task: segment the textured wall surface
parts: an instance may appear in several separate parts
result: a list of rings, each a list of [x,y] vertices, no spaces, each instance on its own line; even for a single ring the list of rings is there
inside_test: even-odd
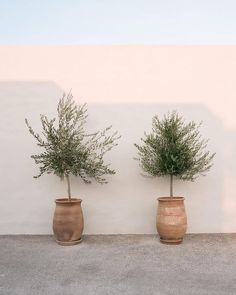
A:
[[[0,46],[0,131],[1,195],[0,218],[0,234],[12,234],[25,233],[38,234],[51,233],[51,225],[55,198],[66,195],[65,184],[51,174],[36,180],[31,177],[38,171],[30,155],[39,150],[29,134],[24,123],[24,118],[27,117],[36,130],[40,130],[39,113],[54,116],[57,102],[63,92],[71,88],[77,102],[88,102],[89,115],[87,127],[89,131],[104,127],[111,124],[122,135],[119,146],[106,156],[118,173],[109,178],[109,184],[102,186],[98,184],[85,185],[78,179],[73,178],[72,183],[73,194],[83,199],[83,207],[85,218],[85,232],[93,234],[108,233],[155,233],[156,197],[168,194],[168,179],[153,179],[141,177],[138,163],[132,159],[137,154],[133,142],[139,142],[144,130],[149,131],[151,127],[151,119],[154,114],[162,115],[169,110],[176,109],[188,120],[203,121],[202,134],[210,139],[209,149],[217,153],[213,167],[209,174],[193,183],[176,181],[175,186],[175,194],[185,196],[189,227],[187,232],[236,232],[236,201],[234,189],[236,169],[236,120],[235,116],[236,76],[236,46]]]

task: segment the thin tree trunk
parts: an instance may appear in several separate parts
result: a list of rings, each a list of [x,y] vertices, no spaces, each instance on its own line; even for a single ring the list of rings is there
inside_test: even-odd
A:
[[[64,176],[66,177],[67,184],[68,196],[69,201],[71,201],[71,191],[70,180],[69,175]]]
[[[170,178],[170,196],[172,199],[173,195],[173,176],[171,173]]]

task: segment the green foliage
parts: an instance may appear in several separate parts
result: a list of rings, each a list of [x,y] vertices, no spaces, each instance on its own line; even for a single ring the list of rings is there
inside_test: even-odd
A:
[[[183,119],[175,111],[165,116],[162,121],[155,115],[152,122],[152,131],[149,135],[145,133],[145,137],[141,139],[143,143],[142,145],[135,144],[138,150],[140,165],[144,171],[153,176],[160,176],[171,175],[171,181],[173,176],[183,180],[193,180],[200,175],[202,175],[210,169],[212,165],[212,161],[216,153],[210,154],[210,151],[205,151],[208,140],[202,139],[199,130],[200,125],[192,121],[186,124]]]
[[[40,172],[35,178],[39,177],[45,173],[54,173],[62,179],[71,175],[80,176],[85,183],[90,183],[92,178],[100,183],[105,183],[107,182],[103,175],[115,174],[115,171],[109,168],[109,164],[105,164],[104,161],[103,156],[115,146],[118,144],[116,142],[119,137],[116,132],[108,136],[108,132],[111,128],[111,125],[104,130],[91,134],[87,134],[84,129],[84,126],[86,122],[87,114],[86,105],[77,105],[73,99],[71,92],[67,95],[63,95],[59,102],[57,109],[58,118],[48,119],[46,115],[41,115],[41,122],[43,130],[42,135],[40,135],[33,130],[26,118],[25,121],[29,130],[36,140],[39,147],[43,148],[43,151],[39,154],[31,156],[39,166]]]

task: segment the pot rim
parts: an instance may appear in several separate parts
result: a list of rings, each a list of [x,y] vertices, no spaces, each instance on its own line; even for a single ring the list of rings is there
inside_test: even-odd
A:
[[[81,203],[82,201],[82,199],[75,198],[71,198],[71,200],[70,202],[68,198],[57,198],[56,200],[55,198],[55,203],[60,204],[66,204]]]
[[[159,197],[157,200],[161,202],[165,202],[180,201],[184,201],[185,199],[184,197],[178,196],[175,196],[171,197]]]

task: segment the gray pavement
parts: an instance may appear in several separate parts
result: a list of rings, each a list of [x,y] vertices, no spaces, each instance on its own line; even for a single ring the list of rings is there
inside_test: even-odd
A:
[[[77,294],[90,295],[111,295],[115,294],[140,295],[160,295],[189,295],[193,294],[202,295],[232,295],[236,295],[236,234],[200,234],[196,235],[187,235],[182,245],[171,246],[160,244],[156,235],[108,235],[84,236],[81,244],[74,246],[63,247],[56,244],[51,236],[0,236],[0,295],[52,295],[73,295]]]

